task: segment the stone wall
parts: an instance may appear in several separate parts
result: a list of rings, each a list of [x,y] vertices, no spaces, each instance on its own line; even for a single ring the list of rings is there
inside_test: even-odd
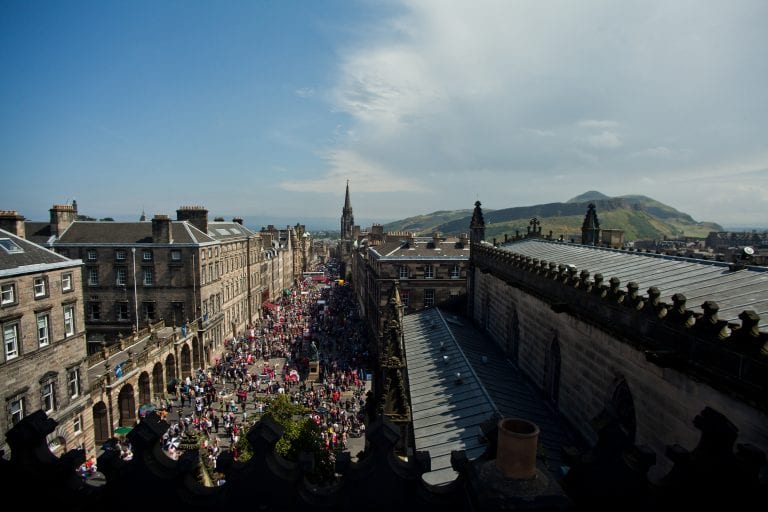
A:
[[[542,392],[589,441],[594,442],[597,436],[591,421],[607,407],[611,407],[614,393],[623,380],[628,385],[634,407],[636,426],[636,443],[647,445],[657,453],[657,463],[651,474],[661,474],[669,469],[670,463],[664,456],[666,446],[671,443],[692,449],[700,434],[690,420],[707,405],[723,413],[738,427],[740,441],[754,444],[764,451],[768,449],[768,415],[745,402],[737,396],[717,389],[674,368],[660,366],[649,361],[644,351],[634,345],[633,340],[620,337],[596,324],[597,316],[589,322],[567,311],[557,312],[559,304],[540,296],[497,277],[491,272],[474,269],[476,292],[472,317],[514,361],[512,338],[516,336],[510,320],[516,311],[518,335],[517,360],[520,367]],[[553,343],[559,346],[560,370],[555,402],[550,386],[553,379]]]

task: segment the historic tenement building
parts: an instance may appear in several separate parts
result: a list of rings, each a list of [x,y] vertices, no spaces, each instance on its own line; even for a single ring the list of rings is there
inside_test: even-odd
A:
[[[469,259],[469,236],[447,237],[435,233],[430,237],[417,237],[413,233],[401,232],[384,233],[382,225],[374,225],[357,244],[353,253],[352,268],[353,277],[352,281],[357,299],[366,318],[371,332],[380,335],[383,331],[383,319],[381,313],[387,306],[394,284],[399,283],[399,296],[406,313],[440,305],[462,302],[466,296],[466,271]]]
[[[594,247],[590,235],[598,225],[585,221],[585,245],[539,239],[521,240],[497,246],[473,239],[470,257],[468,315],[539,389],[543,397],[572,423],[588,441],[595,442],[599,416],[616,418],[630,444],[642,445],[656,453],[657,461],[653,471],[664,472],[676,460],[665,447],[671,443],[689,449],[697,443],[699,426],[689,420],[709,406],[726,416],[734,425],[740,440],[766,452],[768,445],[768,275],[764,268]]]
[[[257,233],[244,226],[240,217],[229,221],[219,218],[209,222],[208,210],[200,206],[182,206],[176,212],[176,221],[158,213],[149,221],[121,222],[77,221],[77,204],[71,205],[53,205],[50,223],[27,222],[27,233],[38,242],[68,257],[82,259],[85,264],[83,272],[84,306],[90,353],[98,352],[100,342],[115,343],[118,338],[162,320],[166,325],[196,330],[207,354],[227,337],[234,336],[261,317],[261,306],[294,283],[301,270],[294,268],[296,261],[301,266],[308,259],[307,250],[311,243],[300,224],[295,228]],[[291,239],[302,239],[303,243],[291,243]]]
[[[82,447],[88,451],[93,450],[92,425],[86,357],[85,326],[83,315],[82,261],[66,258],[25,239],[24,218],[14,211],[1,211],[0,216],[0,262],[0,327],[2,331],[3,349],[0,361],[0,391],[4,412],[0,417],[0,432],[5,432],[35,410],[42,410],[59,425],[46,435],[46,444],[54,454],[59,455],[70,449]],[[7,450],[3,434],[2,449]]]

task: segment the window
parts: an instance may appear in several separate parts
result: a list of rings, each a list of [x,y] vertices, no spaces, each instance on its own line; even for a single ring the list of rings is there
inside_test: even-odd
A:
[[[69,337],[75,334],[75,327],[74,306],[70,305],[66,305],[64,308],[64,319],[65,337]]]
[[[123,262],[126,260],[126,256],[127,254],[125,249],[116,249],[115,254],[115,260],[119,262]]]
[[[407,308],[409,305],[410,290],[400,290],[400,296],[402,305]]]
[[[68,373],[68,390],[70,398],[75,398],[79,396],[81,392],[80,385],[80,372],[79,368],[71,368]]]
[[[24,417],[24,397],[19,397],[11,400],[9,405],[9,409],[11,420],[11,424],[14,425],[18,424]]]
[[[453,280],[460,277],[460,266],[458,265],[454,265],[451,270],[450,276]]]
[[[402,279],[406,279],[410,276],[409,275],[408,267],[404,265],[399,267],[399,278]]]
[[[73,419],[73,432],[76,433],[82,433],[83,429],[83,419],[81,414],[76,414]]]
[[[40,347],[47,346],[50,342],[50,331],[49,333],[50,325],[49,316],[46,312],[46,314],[41,314],[37,316],[37,324],[38,342]]]
[[[88,286],[98,286],[99,282],[98,267],[88,267],[87,271],[88,273]]]
[[[116,319],[119,321],[129,321],[129,309],[128,302],[116,302]]]
[[[171,261],[177,263],[181,262],[181,250],[171,250]]]
[[[115,272],[116,278],[116,285],[119,286],[125,286],[127,281],[127,273],[125,268],[118,267]]]
[[[3,325],[3,336],[5,356],[6,361],[13,359],[19,356],[19,328],[18,323],[9,323]]]
[[[42,384],[41,392],[42,390],[41,404],[43,411],[47,412],[52,412],[55,408],[55,381],[47,381]]]
[[[426,265],[424,268],[424,277],[427,278],[434,278],[434,267],[431,265]]]
[[[149,262],[153,261],[152,260],[152,251],[147,249],[144,249],[142,253],[142,261]]]
[[[47,285],[45,277],[38,277],[34,279],[34,298],[38,298],[47,296]]]
[[[62,274],[61,283],[62,288],[62,292],[67,292],[72,291],[72,273],[64,273],[66,274]]]
[[[94,249],[88,249],[86,253],[86,257],[87,261],[96,261],[97,259],[97,251]]]
[[[0,305],[8,305],[16,303],[15,284],[11,283],[7,283],[0,286]]]
[[[425,289],[424,294],[424,307],[430,307],[434,305],[435,299],[435,290],[433,289]]]
[[[22,248],[14,241],[8,238],[0,238],[0,246],[8,253],[20,253],[24,252]]]
[[[144,268],[143,271],[143,285],[146,286],[152,286],[153,284],[153,269],[151,268]]]
[[[99,302],[88,302],[88,311],[89,319],[97,321],[101,319],[101,306]]]
[[[155,302],[143,302],[142,305],[143,312],[143,316],[145,320],[155,320],[156,311],[155,310]]]
[[[174,318],[174,325],[180,325],[184,323],[185,319],[185,306],[184,302],[172,302],[172,307]]]

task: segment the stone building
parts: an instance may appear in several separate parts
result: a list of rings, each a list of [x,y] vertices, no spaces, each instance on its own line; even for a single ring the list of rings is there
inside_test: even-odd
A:
[[[384,320],[380,312],[386,308],[395,283],[399,285],[399,295],[405,314],[438,305],[458,304],[466,298],[466,271],[469,259],[469,239],[465,234],[458,237],[445,237],[436,232],[430,237],[418,237],[406,232],[384,233],[382,225],[374,225],[369,233],[356,244],[352,261],[352,281],[358,302],[367,320],[371,332],[380,335],[383,331]]]
[[[0,432],[4,433],[33,411],[41,409],[58,423],[56,429],[47,434],[46,442],[52,453],[59,455],[72,448],[82,447],[89,452],[93,451],[92,424],[86,359],[85,326],[83,315],[82,261],[69,259],[25,239],[24,218],[15,211],[1,211],[0,219],[0,327],[2,331],[3,349],[0,361],[0,394],[3,398],[4,414],[0,415]],[[8,449],[3,435],[2,450]]]
[[[616,419],[628,443],[646,446],[659,456],[653,471],[663,473],[674,461],[664,458],[668,442],[694,447],[700,432],[688,420],[710,406],[729,418],[737,428],[741,441],[767,451],[768,403],[765,398],[768,385],[768,282],[764,268],[736,267],[723,263],[625,251],[537,239],[510,242],[497,247],[482,241],[472,243],[469,274],[468,315],[539,389],[544,399],[568,419],[589,442],[597,442],[596,419],[602,416]]]

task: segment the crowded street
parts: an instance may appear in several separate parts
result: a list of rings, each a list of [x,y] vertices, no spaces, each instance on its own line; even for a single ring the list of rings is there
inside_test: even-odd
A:
[[[236,461],[239,456],[238,441],[268,409],[271,401],[280,395],[287,395],[293,404],[303,406],[306,415],[318,425],[323,447],[332,453],[348,452],[354,461],[365,448],[365,398],[371,387],[370,362],[360,320],[351,295],[351,287],[330,278],[307,277],[292,289],[286,289],[277,300],[264,304],[260,320],[239,335],[225,340],[225,352],[216,355],[211,367],[193,369],[193,375],[171,384],[165,399],[155,403],[156,411],[171,425],[163,437],[162,446],[169,458],[178,459],[182,452],[185,433],[194,432],[206,454],[208,468],[215,472],[217,455],[228,450]],[[121,436],[109,448],[119,450],[124,460],[132,457],[130,443]],[[312,360],[320,370],[308,380]]]

